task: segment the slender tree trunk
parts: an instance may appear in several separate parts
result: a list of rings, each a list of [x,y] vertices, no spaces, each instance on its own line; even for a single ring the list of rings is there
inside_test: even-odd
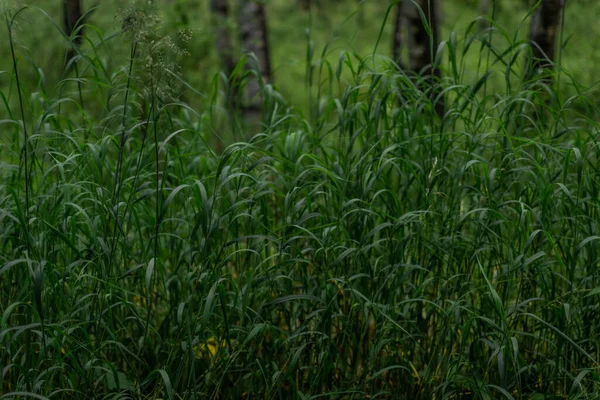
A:
[[[230,29],[229,30],[228,23],[230,12],[228,0],[210,0],[210,7],[213,18],[213,23],[216,28],[216,39],[215,46],[223,69],[228,78],[230,78],[235,67],[236,63],[233,54],[233,47]],[[236,109],[237,89],[235,84],[231,84],[231,79],[228,89],[228,104],[232,109]]]
[[[537,71],[543,73],[543,70],[551,70],[555,58],[556,38],[558,29],[560,25],[561,13],[564,7],[565,0],[543,0],[534,12],[531,25],[530,36],[529,36],[532,52],[532,57],[531,61],[527,66],[526,76],[529,80]],[[551,78],[546,77],[547,81]]]
[[[70,37],[78,28],[83,23],[82,19],[82,9],[80,0],[63,0],[63,21],[65,34]],[[68,63],[72,59],[75,54],[75,50],[73,46],[80,46],[83,35],[82,28],[76,34],[72,41],[73,45],[67,50],[67,57],[66,62]]]
[[[397,65],[403,68],[401,57],[403,39],[404,37],[403,32],[403,28],[406,24],[403,7],[403,3],[401,2],[396,5],[396,11],[394,23],[393,40],[392,47],[393,61],[397,63]]]
[[[417,9],[413,6],[409,7],[411,12],[406,12],[409,19],[409,27],[411,40],[409,54],[410,52],[411,67],[414,71],[420,73],[427,69],[431,69],[433,62],[433,57],[439,43],[439,37],[437,7],[437,0],[419,0],[418,3],[429,25],[430,33],[427,30]]]
[[[439,70],[434,64],[434,59],[439,43],[439,0],[417,0],[418,4],[427,21],[428,30],[423,22],[421,14],[412,1],[406,0],[398,7],[398,12],[396,16],[396,27],[394,31],[394,45],[393,52],[395,60],[399,60],[402,46],[402,35],[403,25],[406,25],[407,34],[406,40],[409,51],[409,59],[408,68],[421,77],[420,86],[423,91],[436,86],[441,75]],[[441,116],[444,112],[443,99],[435,102],[435,112]],[[439,90],[430,90],[431,98],[434,102]]]
[[[311,4],[311,0],[298,0],[298,2],[301,8],[306,11],[310,9]]]
[[[357,0],[358,5],[357,3],[358,8],[357,13],[357,24],[359,29],[365,28],[364,27],[366,23],[365,9],[364,4],[364,0]]]
[[[487,19],[491,17],[490,13],[491,7],[491,0],[480,0],[479,5],[479,11],[481,18],[479,21],[479,30],[482,31],[488,28],[489,28],[490,25]]]
[[[270,62],[267,31],[266,14],[264,6],[261,2],[254,0],[238,0],[238,15],[242,49],[247,58],[246,67],[247,71],[257,71],[262,82],[269,82],[271,79],[271,67]],[[244,99],[242,103],[242,107],[246,114],[261,114],[263,100],[260,90],[260,85],[257,79],[252,77],[248,82],[245,88]]]
[[[235,61],[233,55],[233,48],[231,36],[227,21],[228,21],[230,13],[228,0],[210,0],[210,8],[213,15],[213,22],[216,28],[216,43],[215,43],[222,67],[228,75],[229,77],[235,67]]]

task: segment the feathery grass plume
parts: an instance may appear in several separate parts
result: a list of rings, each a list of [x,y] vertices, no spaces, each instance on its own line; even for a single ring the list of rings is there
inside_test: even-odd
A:
[[[163,27],[162,21],[157,12],[155,2],[136,0],[128,7],[121,10],[117,15],[122,30],[137,46],[137,59],[144,72],[139,83],[140,90],[147,91],[146,95],[150,96],[150,88],[154,88],[156,94],[164,103],[179,96],[181,89],[181,80],[178,76],[180,69],[178,65],[178,58],[190,56],[189,52],[184,48],[180,47],[179,43],[184,44],[190,40],[194,31],[193,29],[179,29],[176,33],[177,42],[168,34],[160,34]]]

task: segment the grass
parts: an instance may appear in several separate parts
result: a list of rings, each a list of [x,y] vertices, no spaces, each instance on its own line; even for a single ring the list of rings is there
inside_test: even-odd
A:
[[[579,86],[571,75],[561,69],[559,91],[539,81],[522,82],[525,53],[518,38],[481,45],[483,36],[468,32],[466,40],[447,35],[447,70],[443,83],[448,109],[442,119],[436,117],[428,95],[417,90],[412,80],[381,55],[348,51],[331,63],[307,49],[306,106],[296,107],[272,85],[265,88],[265,108],[260,130],[224,122],[232,119],[222,107],[224,87],[218,75],[210,76],[206,89],[178,98],[182,83],[172,76],[171,42],[158,40],[155,20],[142,10],[131,8],[128,21],[139,22],[136,29],[111,38],[98,34],[70,76],[61,79],[56,90],[41,79],[23,81],[24,60],[16,55],[16,69],[7,66],[0,164],[0,352],[3,398],[146,398],[291,398],[518,399],[599,398],[598,350],[600,278],[598,267],[599,156],[597,106]],[[248,138],[230,143],[220,153],[213,151],[214,136]],[[115,40],[123,50],[122,57],[109,56]],[[8,39],[14,29],[8,12]],[[483,60],[472,68],[470,58]]]

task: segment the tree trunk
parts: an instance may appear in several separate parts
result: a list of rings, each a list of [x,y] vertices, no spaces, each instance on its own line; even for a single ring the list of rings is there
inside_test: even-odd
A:
[[[81,4],[80,0],[63,0],[63,19],[65,34],[70,38],[73,34],[83,22],[81,19],[82,17]],[[75,46],[80,46],[83,35],[82,29],[80,29],[72,39],[72,45],[67,51],[67,57],[66,62],[68,63],[72,59],[75,54]]]
[[[261,2],[254,0],[238,0],[238,15],[242,49],[247,58],[246,63],[246,69],[252,73],[258,72],[258,78],[265,82],[271,81],[271,69],[268,44],[266,14],[264,6]],[[246,114],[260,114],[262,108],[263,100],[258,80],[253,75],[246,85],[242,104],[242,108]]]
[[[233,47],[230,29],[229,30],[228,23],[230,12],[228,0],[210,0],[210,8],[213,18],[213,23],[216,28],[215,32],[216,36],[215,46],[223,69],[228,78],[230,79],[236,64],[233,54]],[[228,88],[228,97],[227,101],[229,106],[235,109],[236,105],[237,92],[235,84],[230,84]]]
[[[408,32],[406,39],[409,52],[408,68],[421,77],[419,86],[423,91],[436,86],[441,75],[439,70],[434,64],[434,59],[439,43],[439,5],[438,0],[417,0],[418,4],[427,21],[429,29],[424,24],[420,12],[411,0],[405,0],[403,4],[398,6],[398,12],[396,18],[396,27],[394,31],[394,47],[393,52],[395,60],[399,60],[401,52],[402,40],[402,30],[404,23]],[[435,102],[435,110],[438,115],[443,115],[444,111],[443,99]],[[439,90],[430,90],[430,99],[434,102]]]
[[[357,8],[358,6],[357,15],[357,25],[359,29],[363,29],[366,23],[365,9],[364,4],[364,0],[357,0]]]
[[[428,33],[421,16],[418,10],[413,6],[409,5],[410,11],[406,13],[409,20],[409,37],[411,40],[409,52],[410,53],[411,67],[414,71],[420,73],[427,69],[431,69],[433,62],[433,57],[439,43],[438,21],[436,0],[419,0],[418,3],[429,25],[430,33]]]
[[[479,5],[480,20],[479,21],[479,31],[483,31],[489,28],[490,26],[488,19],[491,18],[490,12],[491,6],[491,0],[480,0]]]
[[[396,5],[396,11],[394,25],[393,38],[392,51],[393,57],[393,61],[401,68],[403,68],[401,58],[402,44],[404,36],[403,33],[403,27],[405,24],[404,11],[402,5],[404,4],[401,2]]]
[[[301,8],[302,9],[306,11],[307,11],[310,9],[311,5],[311,0],[300,0],[298,1]]]
[[[543,0],[534,12],[531,25],[530,36],[529,36],[532,52],[532,57],[531,61],[527,66],[526,76],[528,80],[537,72],[543,73],[543,70],[551,70],[555,58],[556,38],[560,23],[561,13],[564,6],[564,0]]]

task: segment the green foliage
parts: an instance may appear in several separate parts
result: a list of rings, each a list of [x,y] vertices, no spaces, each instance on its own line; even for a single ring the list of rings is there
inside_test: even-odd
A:
[[[598,398],[599,296],[600,291],[598,213],[600,209],[598,158],[598,109],[571,75],[561,69],[557,89],[539,81],[522,82],[526,52],[522,40],[496,27],[494,38],[469,30],[465,37],[449,32],[441,54],[448,66],[442,85],[447,111],[442,119],[436,117],[429,94],[417,91],[413,79],[394,67],[385,55],[373,54],[374,39],[363,51],[345,50],[335,56],[312,36],[302,42],[302,101],[266,84],[264,114],[257,134],[223,108],[224,84],[216,70],[191,79],[173,66],[182,47],[155,18],[153,10],[133,9],[114,25],[135,27],[130,35],[114,35],[89,26],[90,38],[71,73],[53,83],[21,47],[15,58],[21,81],[9,63],[4,66],[2,97],[6,116],[0,123],[0,361],[2,398],[60,399],[65,398],[328,398],[479,399]],[[14,38],[19,46],[26,16],[41,15],[26,9]],[[24,117],[20,115],[17,89],[23,94]],[[293,65],[276,76],[298,73]],[[214,142],[232,143],[215,152]],[[198,88],[189,82],[204,80]]]

